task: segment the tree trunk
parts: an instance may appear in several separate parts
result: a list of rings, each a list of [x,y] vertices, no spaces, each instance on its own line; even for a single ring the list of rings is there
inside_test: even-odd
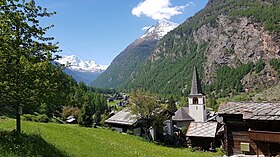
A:
[[[21,129],[20,116],[20,106],[18,105],[16,105],[16,129],[17,133],[21,133]]]

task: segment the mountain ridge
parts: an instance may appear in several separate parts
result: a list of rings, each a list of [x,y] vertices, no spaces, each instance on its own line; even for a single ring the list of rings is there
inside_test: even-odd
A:
[[[98,65],[95,61],[91,60],[84,60],[86,61],[81,60],[76,56],[75,55],[71,55],[67,56],[68,55],[64,55],[58,60],[56,60],[58,63],[63,64],[70,69],[74,71],[85,72],[99,72],[104,71],[106,70],[108,66],[99,64]]]
[[[143,35],[137,39],[129,45],[113,60],[111,64],[105,72],[101,74],[98,78],[90,84],[97,87],[110,88],[116,88],[117,86],[121,86],[127,84],[130,79],[137,75],[137,69],[141,69],[141,68],[148,58],[148,57],[152,51],[156,46],[158,42],[165,34],[169,32],[173,29],[178,26],[178,24],[165,20],[163,20],[158,22],[154,25],[148,28],[144,35]]]
[[[77,56],[73,55],[68,56],[64,55],[58,60],[55,61],[67,67],[64,70],[65,73],[71,76],[78,82],[83,82],[86,84],[90,84],[90,82],[97,78],[100,74],[106,70],[108,66],[98,64],[94,61],[90,60],[84,61],[79,59]]]
[[[241,92],[255,90],[261,90],[279,83],[279,73],[276,67],[280,61],[280,54],[279,41],[280,27],[279,23],[280,19],[280,2],[276,0],[210,0],[204,8],[193,16],[189,18],[182,24],[163,37],[149,54],[147,58],[140,68],[132,69],[133,75],[127,78],[124,83],[115,85],[114,88],[119,88],[125,90],[131,90],[141,88],[152,92],[164,94],[174,94],[181,95],[181,91],[185,85],[190,86],[193,66],[196,65],[202,80],[203,87],[207,94],[217,97],[223,97],[233,95]],[[262,83],[251,83],[256,76]],[[120,59],[119,62],[124,62]]]

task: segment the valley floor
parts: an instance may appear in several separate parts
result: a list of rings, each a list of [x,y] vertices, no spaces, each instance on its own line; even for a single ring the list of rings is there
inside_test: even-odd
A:
[[[15,126],[15,119],[0,119],[0,156],[43,156],[82,157],[96,157],[94,156],[103,157],[117,156],[132,157],[144,156],[147,157],[162,157],[166,156],[171,157],[178,157],[182,156],[187,157],[202,157],[217,156],[217,154],[208,152],[191,152],[190,149],[184,148],[169,148],[145,141],[139,137],[118,133],[107,129],[99,128],[86,128],[75,125],[71,125],[48,123],[49,124],[22,121],[22,129],[24,133],[19,138],[15,138],[12,132]]]

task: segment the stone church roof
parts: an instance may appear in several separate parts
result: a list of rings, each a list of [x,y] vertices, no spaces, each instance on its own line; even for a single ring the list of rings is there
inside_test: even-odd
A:
[[[197,71],[196,67],[194,67],[192,82],[191,90],[190,95],[195,95],[202,94],[202,90],[201,85]]]
[[[194,119],[187,113],[189,112],[189,108],[187,107],[183,107],[181,108],[176,111],[174,116],[172,116],[172,120],[175,121],[191,121]]]

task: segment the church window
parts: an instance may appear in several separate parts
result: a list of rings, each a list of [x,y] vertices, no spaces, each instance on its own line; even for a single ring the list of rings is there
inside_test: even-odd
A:
[[[205,104],[205,97],[203,97],[203,104]]]
[[[193,99],[193,104],[198,104],[198,99],[199,98],[195,97]]]

